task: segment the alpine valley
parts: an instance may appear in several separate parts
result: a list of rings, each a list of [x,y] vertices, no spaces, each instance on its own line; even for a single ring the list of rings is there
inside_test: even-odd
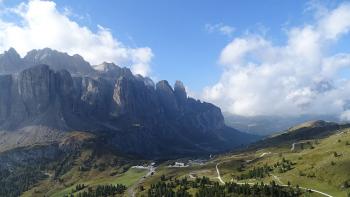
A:
[[[225,125],[221,110],[215,105],[197,100],[188,96],[184,84],[178,80],[172,87],[165,79],[155,83],[150,78],[132,74],[130,69],[106,62],[99,65],[91,65],[79,55],[72,55],[47,48],[28,52],[23,58],[12,48],[0,55],[0,196],[52,196],[56,197],[73,196],[83,197],[110,196],[199,196],[203,197],[222,196],[346,196],[350,191],[350,125],[324,121],[313,121],[292,127],[275,135],[263,138],[256,135],[242,132]]]

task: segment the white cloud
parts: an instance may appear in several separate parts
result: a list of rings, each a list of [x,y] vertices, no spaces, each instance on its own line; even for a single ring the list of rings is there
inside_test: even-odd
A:
[[[349,13],[350,8],[350,4],[348,3],[344,3],[344,4],[340,6],[333,10],[324,13],[324,17],[320,21],[319,27],[323,29],[322,30],[324,33],[326,38],[331,39],[336,39],[343,34],[345,34],[349,32],[350,28],[350,11]]]
[[[223,70],[220,80],[215,84],[204,89],[203,94],[203,99],[216,103],[226,111],[241,115],[289,115],[312,114],[334,114],[341,115],[345,119],[349,114],[348,110],[350,94],[350,83],[349,78],[340,77],[340,72],[350,68],[350,54],[344,53],[332,53],[332,47],[336,47],[345,36],[349,36],[350,22],[350,3],[344,3],[331,10],[324,10],[318,12],[313,23],[287,29],[287,38],[286,43],[278,46],[261,34],[248,34],[235,38],[222,50],[219,60]]]
[[[80,54],[88,61],[93,64],[98,64],[104,61],[112,62],[124,66],[131,66],[132,70],[135,74],[149,75],[150,71],[150,63],[153,56],[152,50],[148,47],[136,48],[132,48],[125,45],[113,36],[110,30],[102,26],[98,26],[98,30],[95,32],[85,26],[80,25],[69,17],[73,11],[65,9],[62,13],[57,9],[56,5],[53,1],[35,0],[31,0],[25,3],[22,3],[16,7],[6,10],[10,13],[19,17],[20,21],[7,21],[0,18],[0,51],[6,50],[10,47],[14,47],[22,56],[32,49],[38,49],[47,47],[66,52],[70,54]]]
[[[206,23],[205,28],[207,32],[212,33],[217,32],[223,35],[229,36],[233,36],[232,35],[235,30],[235,28],[231,26],[222,24],[223,23],[220,23],[216,24],[207,24]]]

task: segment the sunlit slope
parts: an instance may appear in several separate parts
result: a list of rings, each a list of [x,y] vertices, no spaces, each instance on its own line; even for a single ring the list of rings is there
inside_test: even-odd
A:
[[[273,181],[281,185],[288,185],[288,183],[295,187],[298,186],[304,188],[312,189],[334,196],[347,196],[350,191],[346,184],[350,182],[350,129],[341,129],[331,131],[335,133],[327,137],[308,140],[295,140],[294,149],[291,150],[293,146],[291,142],[283,142],[276,146],[272,145],[269,147],[227,154],[218,156],[200,165],[192,165],[182,168],[169,168],[168,163],[164,163],[157,168],[157,173],[153,176],[147,179],[142,185],[146,188],[160,180],[162,175],[170,176],[176,178],[180,178],[187,177],[189,180],[198,177],[206,176],[213,180],[219,181],[216,166],[217,166],[223,181],[228,182],[250,183],[263,182],[267,184]],[[316,192],[312,192],[310,196],[325,196]],[[146,194],[145,191],[140,193]]]
[[[284,144],[280,144],[279,148],[275,147],[269,147],[248,153],[244,156],[224,156],[219,159],[221,176],[226,181],[251,182],[258,182],[262,181],[267,182],[274,180],[280,184],[291,184],[318,190],[336,196],[346,196],[349,191],[348,184],[350,184],[350,129],[341,129],[336,133],[323,139],[296,141],[294,149],[292,150],[293,145],[289,143]],[[265,168],[272,168],[266,171],[262,176],[258,173],[257,177],[242,178],[242,175],[246,175],[250,173],[254,174],[258,168]]]

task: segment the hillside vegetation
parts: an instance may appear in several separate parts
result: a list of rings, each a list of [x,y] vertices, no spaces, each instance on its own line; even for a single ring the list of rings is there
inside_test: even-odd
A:
[[[198,196],[252,196],[256,195],[265,196],[271,195],[267,190],[276,192],[277,196],[348,196],[350,192],[350,129],[345,127],[331,127],[327,124],[316,126],[308,123],[304,126],[289,130],[286,134],[295,133],[310,132],[315,133],[317,128],[326,127],[331,129],[322,128],[318,130],[321,134],[312,139],[309,134],[307,139],[302,139],[290,137],[287,141],[281,140],[278,144],[276,140],[280,135],[269,138],[276,141],[268,146],[264,144],[260,147],[256,145],[245,150],[220,155],[197,158],[185,158],[174,160],[160,161],[140,160],[115,152],[100,144],[93,143],[95,137],[77,132],[68,136],[61,141],[60,146],[70,150],[70,154],[66,154],[58,160],[53,160],[46,164],[42,163],[39,168],[32,169],[33,174],[23,174],[22,177],[32,177],[29,183],[24,185],[22,196],[52,196],[56,197],[67,196],[155,196],[163,195]]]
[[[250,184],[261,183],[270,184],[273,180],[279,185],[289,185],[294,188],[299,187],[303,190],[312,189],[333,196],[348,196],[350,192],[350,129],[346,128],[345,129],[333,130],[331,135],[327,137],[315,139],[295,141],[294,148],[292,151],[293,143],[281,143],[277,147],[273,146],[252,150],[222,155],[208,161],[201,165],[194,165],[184,168],[170,168],[165,165],[161,165],[158,170],[158,174],[145,182],[144,187],[147,188],[161,179],[162,174],[173,177],[181,178],[186,177],[190,180],[204,176],[208,177],[213,181],[229,183],[238,183],[242,184],[246,183]],[[326,196],[316,192],[307,193],[307,195],[316,196]],[[220,179],[218,179],[218,174],[216,166],[220,173]]]

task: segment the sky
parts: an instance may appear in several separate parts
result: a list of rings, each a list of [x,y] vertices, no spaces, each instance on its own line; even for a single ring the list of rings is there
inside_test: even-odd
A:
[[[269,115],[333,114],[344,120],[350,120],[350,34],[350,1],[310,1],[288,0],[284,1],[274,0],[261,1],[197,0],[155,0],[151,1],[139,0],[90,1],[80,0],[70,1],[66,0],[54,1],[32,0],[27,1],[11,0],[0,0],[0,52],[13,46],[22,56],[31,49],[48,47],[74,54],[78,53],[91,63],[96,64],[106,61],[129,67],[134,73],[149,76],[155,80],[167,79],[172,84],[177,80],[183,81],[189,93],[195,97],[215,104],[221,107],[223,111],[246,116]]]

